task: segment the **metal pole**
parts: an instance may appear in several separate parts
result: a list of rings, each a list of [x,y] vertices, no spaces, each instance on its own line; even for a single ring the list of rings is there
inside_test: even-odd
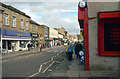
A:
[[[1,54],[2,52],[2,34],[1,36]]]

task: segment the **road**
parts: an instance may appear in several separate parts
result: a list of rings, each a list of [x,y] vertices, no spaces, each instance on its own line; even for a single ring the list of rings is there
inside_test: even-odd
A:
[[[6,62],[3,62],[2,65],[2,73],[3,77],[23,77],[27,78],[34,77],[45,77],[51,73],[58,65],[59,67],[59,64],[65,60],[65,55],[64,50],[65,52],[63,45],[62,47],[54,48],[50,50],[46,51],[45,51],[42,53],[28,55],[22,56],[18,56],[18,57],[13,59]]]

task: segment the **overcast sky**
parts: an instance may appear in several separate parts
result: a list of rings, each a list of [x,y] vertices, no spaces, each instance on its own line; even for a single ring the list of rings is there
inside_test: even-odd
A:
[[[63,27],[69,32],[67,33],[75,34],[79,34],[80,28],[78,22],[78,14],[77,16],[78,11],[77,7],[78,3],[76,2],[8,2],[10,3],[6,2],[4,3],[12,6],[24,12],[28,15],[31,16],[31,19],[42,25],[43,24],[53,28],[59,28]]]

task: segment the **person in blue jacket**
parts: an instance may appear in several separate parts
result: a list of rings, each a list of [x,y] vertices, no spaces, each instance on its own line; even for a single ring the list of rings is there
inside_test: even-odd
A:
[[[73,49],[74,49],[71,43],[68,47],[67,51],[68,53],[68,60],[71,61],[72,59]]]

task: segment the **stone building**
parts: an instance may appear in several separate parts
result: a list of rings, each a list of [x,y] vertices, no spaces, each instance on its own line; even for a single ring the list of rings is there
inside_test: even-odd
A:
[[[70,34],[70,37],[69,38],[71,42],[79,41],[78,40],[78,38],[76,34]]]
[[[52,28],[49,28],[49,38],[51,46],[53,46],[57,45],[58,41],[58,35],[59,37],[58,32],[58,31]]]
[[[6,52],[18,51],[21,47],[23,49],[21,50],[26,50],[27,48],[28,41],[29,43],[31,40],[30,31],[31,33],[30,27],[31,29],[30,25],[29,20],[32,18],[19,10],[9,5],[8,5],[1,3],[3,5],[0,5],[0,6],[3,11],[2,10],[1,24],[2,22],[1,29],[1,34],[2,38],[1,36],[2,43],[1,45],[3,50]]]
[[[44,44],[45,47],[49,45],[49,27],[45,25],[41,25],[38,27],[39,37],[41,34],[40,40],[42,44]]]
[[[38,28],[40,25],[39,24],[32,20],[28,21],[30,22],[30,26],[31,34],[31,43],[34,45],[32,46],[36,48],[37,46],[38,48],[38,44],[39,32]]]

